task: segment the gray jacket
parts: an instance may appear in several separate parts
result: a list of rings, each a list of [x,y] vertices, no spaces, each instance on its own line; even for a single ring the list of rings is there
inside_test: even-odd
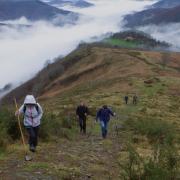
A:
[[[42,107],[37,103],[38,104],[33,105],[30,107],[26,106],[26,108],[23,107],[25,107],[24,103],[21,107],[20,106],[19,113],[24,115],[24,126],[28,126],[35,127],[39,126],[41,124],[41,120],[43,113]]]

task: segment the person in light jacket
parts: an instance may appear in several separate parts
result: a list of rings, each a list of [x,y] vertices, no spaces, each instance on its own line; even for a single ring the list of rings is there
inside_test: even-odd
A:
[[[29,135],[29,147],[30,151],[34,152],[36,151],[36,147],[38,143],[38,135],[39,129],[41,122],[41,120],[43,113],[42,107],[36,101],[36,100],[33,95],[27,95],[25,98],[24,103],[16,113],[16,115],[18,115],[22,114],[24,117],[24,125],[27,130],[27,131]]]

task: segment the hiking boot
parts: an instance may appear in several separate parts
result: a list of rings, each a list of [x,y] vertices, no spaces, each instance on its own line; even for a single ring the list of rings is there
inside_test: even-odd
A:
[[[30,150],[31,152],[35,152],[36,150],[37,149],[33,146],[30,146]]]

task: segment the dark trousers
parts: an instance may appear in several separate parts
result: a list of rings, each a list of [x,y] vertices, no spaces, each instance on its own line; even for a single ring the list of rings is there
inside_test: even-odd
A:
[[[125,98],[125,103],[128,104],[128,98]]]
[[[35,127],[26,127],[27,131],[29,135],[29,145],[32,146],[36,147],[38,143],[38,138],[39,126]]]
[[[136,105],[137,103],[137,99],[133,99],[133,104]]]
[[[79,117],[79,120],[80,132],[86,133],[86,117]]]

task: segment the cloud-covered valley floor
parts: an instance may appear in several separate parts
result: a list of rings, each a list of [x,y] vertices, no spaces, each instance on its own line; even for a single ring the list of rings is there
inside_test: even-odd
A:
[[[16,86],[30,78],[36,74],[44,65],[47,60],[52,60],[58,56],[64,56],[66,55],[78,46],[79,43],[83,41],[88,42],[95,41],[94,37],[100,37],[105,34],[109,32],[117,32],[123,30],[123,16],[130,13],[134,11],[139,11],[143,9],[148,5],[152,4],[154,2],[149,1],[119,0],[93,0],[89,1],[95,4],[93,7],[80,9],[81,8],[74,8],[68,9],[68,7],[65,8],[81,14],[80,18],[76,25],[68,25],[61,27],[55,26],[49,22],[28,22],[26,19],[22,18],[16,21],[11,22],[7,22],[7,23],[31,25],[28,27],[15,28],[9,27],[2,27],[0,31],[0,64],[1,62],[0,71],[0,88],[8,83],[12,83]],[[167,38],[163,39],[162,35],[156,31],[151,34],[156,35],[156,39],[160,36],[160,40],[166,40],[170,36],[164,36]]]

